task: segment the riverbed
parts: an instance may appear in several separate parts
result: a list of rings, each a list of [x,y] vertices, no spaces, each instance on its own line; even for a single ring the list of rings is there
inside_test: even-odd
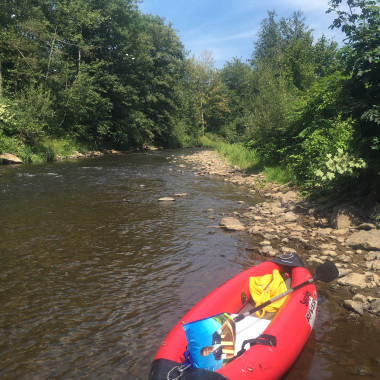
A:
[[[0,377],[4,379],[64,379],[79,378],[146,379],[153,356],[167,333],[186,311],[211,290],[235,274],[265,259],[249,250],[254,244],[249,234],[227,232],[218,227],[220,219],[264,200],[260,196],[252,194],[247,188],[224,182],[221,178],[195,175],[185,164],[172,159],[191,151],[160,151],[63,161],[44,164],[0,167]],[[352,324],[336,306],[338,299],[324,284],[319,289],[319,307],[315,328],[302,354],[286,378],[291,379],[344,379],[359,375],[360,367],[369,369],[371,376],[376,376],[374,369],[378,346],[376,335],[371,334],[370,323],[362,320]],[[159,202],[161,197],[173,197],[175,201]],[[350,342],[346,342],[349,330]]]

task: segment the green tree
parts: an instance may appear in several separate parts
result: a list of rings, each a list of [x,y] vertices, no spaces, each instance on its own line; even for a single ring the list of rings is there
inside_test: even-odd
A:
[[[188,66],[189,84],[197,100],[197,118],[202,130],[202,134],[208,131],[218,133],[220,127],[225,115],[229,113],[228,100],[226,89],[222,82],[220,74],[214,67],[214,60],[210,51],[205,50],[198,59],[192,58]]]
[[[287,116],[292,108],[296,98],[293,89],[284,76],[279,76],[273,67],[263,64],[259,64],[255,71],[254,86],[255,96],[251,104],[251,110],[252,114],[251,123],[246,131],[246,139],[251,143],[249,144],[260,153],[264,160],[278,159],[280,149],[284,147],[288,142],[289,135],[287,129]]]
[[[178,37],[173,29],[171,24],[165,25],[163,19],[157,17],[148,19],[148,34],[150,37],[150,55],[151,61],[150,76],[150,80],[146,82],[147,87],[146,102],[147,108],[146,112],[148,117],[152,122],[153,142],[158,145],[167,145],[175,142],[172,141],[176,120],[175,116],[178,109],[178,85],[180,69],[180,64],[184,58],[184,48]]]
[[[341,28],[347,37],[345,47],[342,51],[342,61],[344,65],[345,72],[350,75],[349,86],[351,90],[347,111],[358,121],[356,131],[360,140],[361,155],[369,162],[369,169],[378,175],[380,168],[379,154],[380,150],[380,106],[380,8],[379,1],[373,0],[347,0],[348,11],[341,6],[342,0],[332,0],[329,12],[336,12],[337,16],[332,25],[333,28]]]
[[[323,34],[322,37],[317,41],[313,47],[313,54],[314,68],[315,74],[317,78],[323,77],[331,74],[339,69],[338,52],[338,45],[336,42],[328,40]]]
[[[242,62],[240,59],[235,58],[230,62],[226,63],[220,73],[223,84],[225,85],[228,91],[228,103],[230,112],[225,119],[221,134],[233,141],[237,141],[242,139],[252,122],[252,104],[255,96],[254,77],[254,69],[247,63]]]

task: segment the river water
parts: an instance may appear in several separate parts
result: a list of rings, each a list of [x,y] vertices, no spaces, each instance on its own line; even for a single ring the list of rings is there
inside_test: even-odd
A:
[[[184,154],[183,150],[122,155],[34,165],[0,167],[0,379],[146,379],[153,356],[167,333],[186,311],[211,290],[235,274],[259,262],[260,258],[247,249],[253,243],[245,233],[228,233],[216,227],[222,217],[262,200],[251,196],[247,189],[228,184],[217,178],[200,177],[172,162],[172,155]],[[337,379],[355,376],[355,363],[346,342],[345,331],[351,325],[342,318],[338,326],[334,322],[328,288],[321,286],[316,328],[302,354],[286,379]],[[372,350],[377,346],[367,326],[361,323],[355,336],[359,343],[365,330]],[[158,198],[187,193],[172,202],[158,202]],[[371,355],[368,351],[357,354],[363,356],[363,364]]]

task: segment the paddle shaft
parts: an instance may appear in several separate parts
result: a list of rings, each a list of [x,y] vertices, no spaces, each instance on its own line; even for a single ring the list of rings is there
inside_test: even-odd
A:
[[[254,313],[259,310],[282,298],[304,286],[308,285],[317,279],[314,276],[308,280],[301,283],[276,296],[261,304],[244,313],[239,315],[234,318],[233,317],[234,322],[238,322],[242,320],[247,316]]]

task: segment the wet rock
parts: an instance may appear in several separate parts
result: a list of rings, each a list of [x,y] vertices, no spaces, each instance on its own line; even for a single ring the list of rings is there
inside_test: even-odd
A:
[[[370,303],[369,308],[369,312],[378,316],[380,316],[380,298],[378,298]]]
[[[330,290],[334,292],[337,292],[340,288],[341,287],[337,284],[330,284],[329,287]]]
[[[239,220],[239,219],[232,217],[224,217],[220,222],[220,226],[221,226],[228,230],[235,231],[242,231],[246,229],[246,228]]]
[[[264,256],[275,257],[278,253],[279,252],[272,247],[273,246],[267,245],[266,246],[262,246],[259,250],[259,253]]]
[[[23,163],[21,159],[17,156],[9,153],[4,153],[0,155],[0,161],[5,164],[21,164]]]
[[[372,374],[372,372],[370,368],[368,366],[364,365],[357,365],[355,368],[355,373],[361,376],[367,376]]]
[[[363,305],[361,302],[359,302],[352,300],[345,300],[343,304],[343,305],[347,310],[352,311],[360,315],[363,315],[364,310]]]
[[[356,321],[360,320],[360,315],[355,313],[356,312],[351,312],[345,317],[347,321],[358,322]]]
[[[363,310],[368,310],[370,306],[370,305],[367,299],[368,298],[361,294],[357,294],[353,297],[353,301],[355,302],[362,303],[363,307]]]

